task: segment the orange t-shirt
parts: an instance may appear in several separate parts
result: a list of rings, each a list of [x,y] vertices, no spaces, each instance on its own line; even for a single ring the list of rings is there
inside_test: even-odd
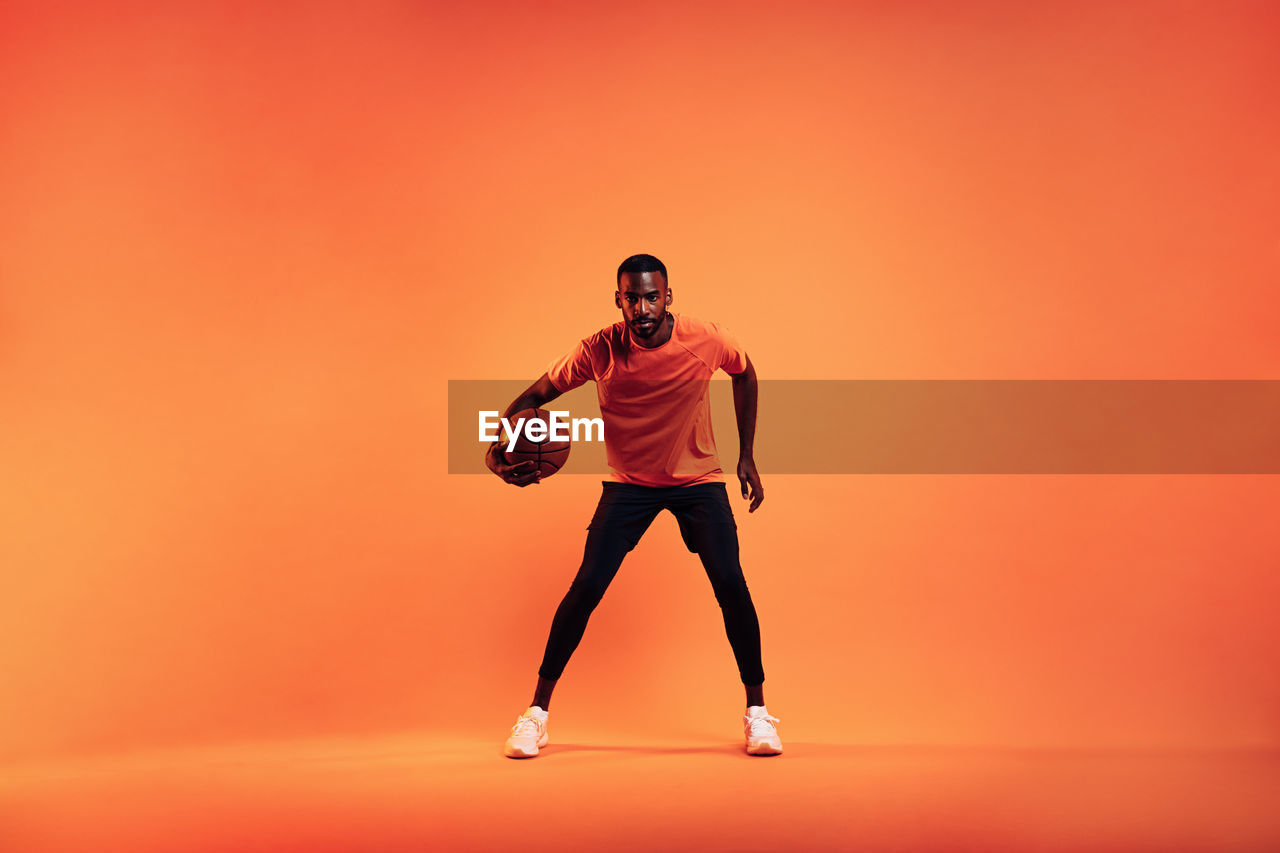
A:
[[[668,342],[650,350],[632,342],[627,325],[620,321],[580,341],[569,353],[554,362],[547,372],[552,385],[563,393],[594,379],[603,420],[607,459],[612,472],[608,480],[647,486],[682,486],[725,481],[716,452],[709,403],[709,379],[718,368],[735,375],[746,369],[746,352],[736,339],[721,325],[670,312],[675,322]]]

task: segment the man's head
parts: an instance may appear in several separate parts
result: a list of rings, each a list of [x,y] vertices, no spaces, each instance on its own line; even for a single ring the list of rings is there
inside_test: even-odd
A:
[[[658,258],[647,254],[639,254],[626,258],[618,268],[615,304],[622,310],[624,320],[633,335],[639,338],[648,339],[661,332],[667,315],[667,308],[672,302],[672,292],[668,285],[666,267]]]

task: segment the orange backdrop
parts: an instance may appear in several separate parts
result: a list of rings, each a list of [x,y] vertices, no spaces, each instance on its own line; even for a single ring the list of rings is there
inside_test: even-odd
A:
[[[565,475],[523,491],[486,477],[445,474],[446,380],[533,378],[580,337],[613,321],[613,269],[628,253],[654,252],[669,265],[677,310],[725,323],[745,344],[762,378],[1280,379],[1276,336],[1280,122],[1276,8],[1268,3],[499,3],[66,4],[5,3],[0,31],[0,418],[0,563],[0,757],[13,758],[223,739],[420,728],[491,733],[496,745],[529,699],[551,616],[577,565],[600,478]],[[754,516],[738,510],[744,567],[761,617],[769,704],[795,739],[868,743],[1277,745],[1280,707],[1276,510],[1280,480],[1271,476],[773,476],[760,458],[768,499]],[[624,564],[555,695],[559,725],[609,725],[611,711],[660,702],[670,726],[704,730],[738,714],[742,692],[711,588],[666,515]],[[733,458],[733,424],[718,424],[722,456]]]

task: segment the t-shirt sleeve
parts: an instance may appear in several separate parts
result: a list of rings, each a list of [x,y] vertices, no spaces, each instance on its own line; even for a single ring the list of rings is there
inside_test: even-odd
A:
[[[591,353],[591,339],[587,338],[577,343],[572,350],[552,363],[547,372],[552,385],[561,393],[574,389],[595,378]]]
[[[734,335],[721,325],[710,323],[711,327],[717,340],[717,346],[718,360],[717,367],[732,375],[741,373],[747,369],[747,354],[745,349]]]

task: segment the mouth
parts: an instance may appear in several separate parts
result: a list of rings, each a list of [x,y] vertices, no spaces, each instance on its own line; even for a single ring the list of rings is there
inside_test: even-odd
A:
[[[641,330],[647,330],[652,328],[656,325],[656,321],[637,321],[633,323],[634,327]]]

